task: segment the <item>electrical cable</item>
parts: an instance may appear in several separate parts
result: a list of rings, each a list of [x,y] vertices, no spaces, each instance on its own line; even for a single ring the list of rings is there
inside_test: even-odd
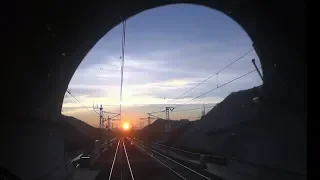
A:
[[[207,78],[193,87],[188,90],[179,96],[168,102],[171,102],[178,99],[187,93],[191,91],[205,82],[210,79],[214,76],[218,74],[230,66],[236,62],[240,60],[244,57],[250,53],[255,49],[253,47],[251,50],[246,53],[230,63],[223,68],[219,70],[219,71],[212,75]]]
[[[188,111],[199,110],[203,110],[203,107],[199,108],[189,109],[182,110],[174,111],[171,112],[179,112]],[[208,106],[204,108],[210,108],[215,106]]]
[[[67,93],[71,96],[81,105],[88,111],[93,115],[95,116],[94,112],[93,114],[92,112],[93,111],[91,111],[85,106],[72,94],[68,88]],[[96,111],[96,113],[97,113],[97,112]]]
[[[125,43],[125,36],[126,24],[126,20],[123,20],[123,27],[122,42],[122,52],[121,67],[121,77],[120,92],[120,111],[119,109],[120,113],[119,112],[120,116],[120,120],[121,120],[121,116],[122,112],[121,114],[122,106],[122,99],[123,83],[123,77],[124,63],[124,59]]]
[[[220,86],[210,90],[190,100],[186,102],[175,107],[176,108],[188,103],[205,95],[211,92],[224,86],[228,84],[230,84],[230,83],[242,78],[242,77],[246,77],[244,76],[251,74],[253,72],[257,71],[257,69],[255,69],[251,71],[238,77],[227,82],[221,85]],[[262,69],[260,68],[262,67],[258,68],[258,69]]]
[[[180,98],[184,95],[191,91],[202,84],[210,79],[214,76],[217,75],[224,70],[233,64],[240,60],[247,55],[253,51],[254,51],[254,48],[251,49],[247,52],[238,58],[227,65],[212,75],[202,81],[191,88],[183,93],[177,97],[173,99],[168,102],[169,103],[176,100]]]

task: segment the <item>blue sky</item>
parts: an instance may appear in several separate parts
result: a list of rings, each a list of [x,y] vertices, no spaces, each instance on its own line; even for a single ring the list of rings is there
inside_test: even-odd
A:
[[[222,84],[231,80],[254,69],[251,61],[254,57],[260,67],[260,62],[254,50],[239,61],[220,73],[218,78],[215,76],[178,100],[172,100],[180,95],[195,85],[221,69],[228,64],[246,53],[252,49],[252,42],[245,31],[234,21],[223,13],[201,6],[182,4],[161,7],[142,12],[132,17],[127,20],[123,93],[123,118],[138,125],[138,117],[146,117],[145,113],[157,110],[162,110],[166,105],[183,103],[213,88],[217,87],[217,83]],[[93,103],[98,104],[110,105],[105,107],[107,111],[119,112],[120,76],[122,25],[118,25],[100,39],[83,60],[74,75],[69,85],[69,89],[83,104],[91,109]],[[177,110],[201,108],[203,103],[210,107],[224,99],[229,93],[261,85],[262,81],[256,72],[245,77],[178,108]],[[97,126],[98,118],[93,116],[69,95],[64,100],[62,113],[76,117],[92,125]],[[196,110],[171,113],[172,119],[187,118],[193,119],[201,114],[201,110]],[[164,117],[164,113],[157,114],[157,116]]]

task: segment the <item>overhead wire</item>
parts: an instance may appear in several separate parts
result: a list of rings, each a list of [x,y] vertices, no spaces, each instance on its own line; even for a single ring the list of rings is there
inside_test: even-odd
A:
[[[124,59],[125,43],[125,37],[126,33],[125,35],[126,27],[126,21],[124,18],[122,25],[123,25],[122,28],[123,31],[122,36],[122,49],[121,64],[121,77],[120,92],[120,105],[119,109],[120,108],[119,112],[120,116],[120,120],[121,120],[122,108],[122,98],[123,94],[122,96],[123,86],[123,77],[124,63]]]
[[[178,99],[184,95],[191,91],[202,84],[210,79],[214,76],[217,75],[224,70],[233,64],[240,60],[244,57],[250,53],[255,49],[253,48],[238,58],[227,65],[212,75],[202,81],[191,88],[177,97],[170,101],[168,102],[171,102]]]
[[[150,113],[148,113],[146,114],[151,114],[156,113],[165,112],[165,110],[161,110],[163,111],[154,111]]]
[[[164,119],[157,116],[150,114],[150,116],[160,119]]]
[[[72,97],[81,105],[88,111],[93,115],[96,116],[93,112],[92,114],[92,111],[91,111],[85,106],[72,94],[69,89],[67,89],[67,93]],[[99,116],[99,113],[98,114]]]
[[[182,104],[177,105],[175,108],[177,108],[192,101],[201,97],[211,92],[220,88],[233,82],[246,76],[252,73],[253,72],[257,71],[257,69],[255,69],[251,71],[242,75],[237,77],[237,78],[231,80],[221,85],[220,86],[210,90],[198,96],[197,96],[194,98]],[[260,68],[262,67],[258,68],[258,69],[262,69]]]
[[[189,119],[187,120],[194,119],[201,119],[201,117],[191,116],[187,116],[189,117],[179,117],[179,119]]]
[[[202,84],[221,72],[232,65],[246,56],[253,51],[254,51],[254,48],[251,49],[247,52],[227,65],[218,71],[202,81],[191,88],[183,93],[177,97],[173,99],[168,102],[169,103],[176,100],[180,98],[184,95],[191,91]],[[218,84],[218,78],[217,81],[217,88],[219,87]],[[152,113],[154,113],[153,111]]]
[[[204,108],[202,107],[200,108],[187,109],[175,111],[171,111],[173,112],[177,112],[190,111],[197,110],[201,110]],[[165,110],[161,111],[157,111],[149,113],[151,114],[163,112],[165,112]],[[206,106],[205,108],[210,108],[216,106],[214,105],[210,106]]]
[[[174,111],[171,112],[179,112],[188,111],[199,110],[203,110],[203,107],[199,108],[189,109],[182,110]],[[204,108],[210,108],[216,106],[214,105],[212,106],[208,106]]]

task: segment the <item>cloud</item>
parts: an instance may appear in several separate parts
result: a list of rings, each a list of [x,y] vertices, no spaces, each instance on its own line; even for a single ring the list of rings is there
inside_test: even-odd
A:
[[[123,86],[123,106],[126,118],[143,116],[154,108],[159,109],[171,104],[183,104],[182,109],[188,107],[202,107],[202,103],[211,104],[217,103],[232,92],[250,88],[262,84],[261,80],[256,72],[215,90],[186,104],[185,103],[198,96],[254,69],[251,59],[256,59],[259,68],[260,62],[254,51],[207,81],[186,94],[177,100],[174,99],[215,73],[247,52],[252,48],[252,42],[240,26],[231,19],[220,12],[198,6],[181,6],[167,6],[144,12],[128,20],[127,24]],[[86,56],[72,78],[69,88],[81,103],[91,108],[93,103],[97,104],[114,105],[106,108],[111,111],[119,111],[120,95],[121,41],[122,31],[120,24],[105,35]],[[63,104],[64,112],[95,122],[81,105],[71,97],[66,97]],[[197,117],[201,111],[187,113]],[[185,113],[177,114],[176,118],[183,117]]]

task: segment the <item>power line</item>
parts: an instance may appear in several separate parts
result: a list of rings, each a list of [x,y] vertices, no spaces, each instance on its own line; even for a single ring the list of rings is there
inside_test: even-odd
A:
[[[183,93],[177,97],[173,99],[168,102],[169,103],[176,100],[180,98],[184,95],[191,91],[202,84],[210,79],[214,76],[217,75],[224,70],[233,64],[240,60],[247,55],[253,51],[254,51],[254,48],[253,48],[238,58],[227,65],[218,71],[214,74],[205,79],[201,82],[196,85]],[[217,83],[217,87],[219,87],[218,85]],[[218,79],[217,80],[218,82]]]
[[[155,111],[148,114],[151,114],[163,112],[165,112],[165,110],[161,110],[163,111]]]
[[[88,111],[93,115],[95,116],[94,112],[93,114],[92,112],[93,111],[91,111],[85,106],[72,94],[68,88],[67,93],[71,96],[81,105]],[[97,113],[97,112],[96,111],[96,113]]]
[[[151,114],[147,114],[149,115],[156,118],[160,119],[164,119],[157,116]]]
[[[178,119],[189,119],[187,120],[194,119],[200,119],[202,117],[191,116],[187,116],[189,117],[181,117]]]
[[[200,108],[188,109],[176,111],[172,111],[175,112],[180,112],[187,111],[200,110],[201,109],[202,111],[203,107]],[[214,105],[212,106],[208,106],[204,108],[210,108],[216,106]]]
[[[228,65],[221,69],[219,71],[212,75],[207,78],[193,87],[188,90],[179,96],[174,99],[168,102],[171,102],[175,100],[180,98],[181,97],[191,91],[205,82],[210,79],[214,76],[217,75],[224,70],[230,66],[244,57],[254,50],[254,48],[252,48],[252,49],[232,62],[228,64]]]
[[[242,78],[243,77],[252,73],[253,72],[257,71],[257,69],[256,69],[254,70],[253,70],[236,78],[229,81],[221,85],[220,86],[210,90],[211,91],[208,91],[188,101],[175,107],[176,108],[188,103],[205,95],[211,92],[224,86],[228,84],[230,84],[230,83]],[[262,67],[258,68],[259,69]]]
[[[125,42],[125,36],[126,24],[126,20],[123,20],[123,27],[122,42],[122,52],[121,67],[121,78],[120,93],[120,119],[121,121],[121,115],[122,113],[121,114],[122,104],[122,99],[123,83],[123,76],[124,62],[124,58]]]

